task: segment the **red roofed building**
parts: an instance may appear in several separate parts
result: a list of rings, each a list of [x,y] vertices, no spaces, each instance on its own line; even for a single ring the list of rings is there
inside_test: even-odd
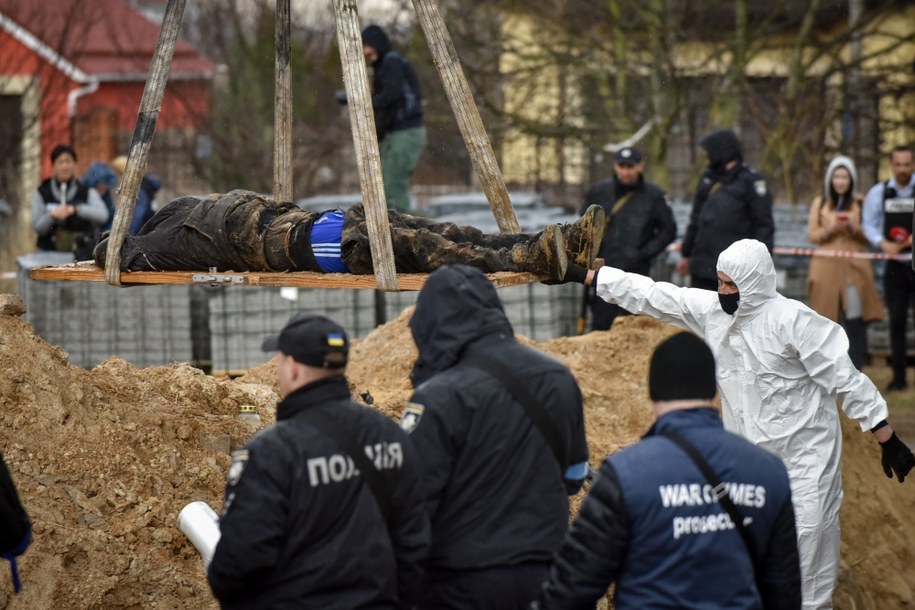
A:
[[[19,150],[14,152],[21,170],[20,192],[30,193],[40,179],[50,174],[49,152],[58,143],[72,143],[78,152],[80,174],[95,160],[108,161],[118,154],[125,154],[136,120],[146,80],[161,26],[125,0],[39,0],[35,2],[0,0],[0,136],[21,134]],[[210,85],[216,70],[214,64],[180,39],[176,46],[163,102],[159,114],[153,146],[170,131],[190,135],[209,112]]]

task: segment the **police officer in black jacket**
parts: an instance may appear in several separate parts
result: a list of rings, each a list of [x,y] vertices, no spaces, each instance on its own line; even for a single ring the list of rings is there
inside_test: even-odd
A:
[[[587,453],[580,388],[566,366],[545,354],[517,342],[494,287],[480,270],[465,266],[446,266],[432,272],[420,293],[410,325],[420,355],[411,375],[415,390],[400,423],[410,433],[423,463],[424,485],[432,521],[433,544],[420,608],[501,609],[524,608],[536,597],[539,585],[546,576],[548,561],[567,531],[569,510],[567,496],[580,490],[587,470]],[[531,395],[523,404],[516,398],[519,390],[508,387],[517,382]]]
[[[616,583],[614,606],[617,610],[668,608],[799,609],[801,605],[800,570],[793,509],[787,471],[778,457],[725,430],[713,403],[716,390],[715,363],[710,349],[701,339],[689,333],[679,333],[659,344],[652,357],[649,375],[649,392],[657,421],[640,442],[609,457],[603,464],[593,486],[555,559],[536,608],[570,610],[593,607],[612,582]],[[680,434],[718,478],[712,482],[688,454],[669,437]],[[749,543],[744,540],[729,512],[716,497],[717,484],[732,502],[736,518],[745,524]]]
[[[681,248],[681,257],[677,267],[678,274],[690,277],[690,287],[717,290],[717,278],[716,265],[719,254],[734,242],[743,239],[755,239],[765,244],[771,252],[774,245],[774,223],[772,211],[772,197],[764,177],[744,164],[740,145],[735,133],[729,129],[721,129],[708,134],[699,143],[708,156],[708,166],[701,178],[695,194],[689,223]]]
[[[625,147],[617,151],[614,160],[614,176],[610,179],[595,183],[586,193],[581,211],[583,215],[590,204],[598,204],[604,209],[607,225],[598,255],[604,259],[607,265],[648,276],[652,262],[676,237],[676,222],[663,190],[643,177],[645,162],[641,150],[635,147]],[[592,330],[608,330],[617,316],[629,314],[623,308],[598,298],[592,289],[589,294],[592,315]]]
[[[344,371],[350,346],[343,328],[325,317],[301,313],[291,319],[278,336],[265,340],[264,351],[277,351],[277,381],[284,399],[278,404],[276,425],[257,434],[243,450],[234,452],[220,522],[221,536],[208,569],[209,586],[224,608],[312,608],[348,610],[358,608],[408,608],[416,598],[429,545],[429,521],[421,491],[417,457],[408,437],[391,419],[352,402]]]

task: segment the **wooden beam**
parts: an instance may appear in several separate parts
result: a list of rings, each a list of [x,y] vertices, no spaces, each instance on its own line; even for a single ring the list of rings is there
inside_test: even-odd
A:
[[[376,289],[375,277],[371,275],[337,274],[310,272],[232,272],[174,271],[138,271],[121,273],[121,285],[191,285],[262,286],[281,287],[365,289]],[[31,279],[36,280],[56,280],[86,282],[105,282],[104,271],[92,263],[77,263],[72,265],[39,267],[31,270]],[[497,288],[528,284],[545,278],[528,273],[513,272],[489,273],[489,278]],[[397,281],[400,291],[416,291],[421,289],[429,274],[397,274]]]
[[[380,156],[366,68],[362,48],[360,23],[355,0],[334,0],[336,29],[357,161],[375,277],[379,290],[394,291],[398,289],[387,209],[382,179]]]
[[[118,190],[119,196],[107,249],[106,281],[113,285],[120,285],[120,272],[121,250],[133,216],[138,192],[147,164],[149,151],[153,138],[181,21],[187,0],[168,0],[141,101],[137,120],[129,149],[122,183]]]
[[[496,161],[495,156],[448,30],[434,0],[412,0],[415,9],[456,120],[475,171],[489,202],[501,233],[520,233],[520,226],[509,198],[503,175]]]
[[[291,54],[290,34],[291,30],[290,0],[276,0],[275,37],[275,98],[274,121],[274,199],[279,202],[293,202],[292,122],[293,117],[290,62]]]

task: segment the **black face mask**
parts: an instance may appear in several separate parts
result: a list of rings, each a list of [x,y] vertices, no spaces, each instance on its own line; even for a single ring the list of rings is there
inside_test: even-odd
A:
[[[736,293],[726,294],[718,293],[719,301],[724,312],[730,315],[734,315],[738,308],[739,302],[739,292],[734,292]]]

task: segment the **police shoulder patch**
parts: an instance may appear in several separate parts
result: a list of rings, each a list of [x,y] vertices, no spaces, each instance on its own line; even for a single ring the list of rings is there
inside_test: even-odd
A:
[[[227,484],[230,486],[235,486],[241,478],[247,465],[249,457],[249,451],[245,449],[232,452],[231,456],[233,461],[228,470],[227,477]]]
[[[409,402],[406,406],[400,422],[400,427],[408,433],[410,433],[417,428],[419,424],[425,409],[423,405],[417,403]]]
[[[757,195],[761,197],[766,195],[767,190],[767,186],[765,180],[756,180],[754,183],[754,187]]]

